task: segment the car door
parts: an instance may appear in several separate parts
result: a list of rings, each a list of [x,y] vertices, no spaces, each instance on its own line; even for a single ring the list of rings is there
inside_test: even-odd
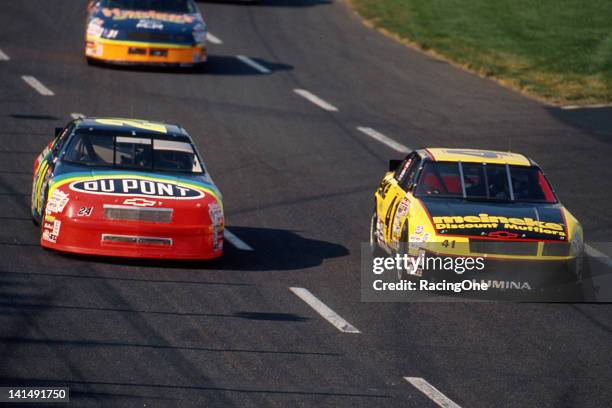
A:
[[[404,182],[417,157],[416,153],[412,153],[392,172],[387,173],[380,186],[377,192],[377,216],[382,225],[382,234],[385,244],[389,245],[392,241],[394,221],[397,213],[397,210],[406,194],[402,182]]]
[[[411,153],[398,169],[394,175],[396,181],[392,188],[394,197],[389,210],[389,213],[386,218],[386,240],[393,248],[397,249],[401,236],[403,227],[408,216],[408,212],[410,208],[412,199],[411,187],[421,162],[420,156],[415,153]]]
[[[63,145],[71,132],[73,125],[63,128],[57,128],[54,139],[48,144],[35,161],[34,166],[32,193],[32,211],[38,219],[42,217],[43,208],[48,182],[52,175],[56,159]]]

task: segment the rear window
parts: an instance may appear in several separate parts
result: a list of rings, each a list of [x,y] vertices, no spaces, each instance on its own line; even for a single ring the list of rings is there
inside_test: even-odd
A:
[[[190,0],[103,0],[101,6],[107,8],[116,8],[130,10],[150,11],[151,10],[159,12],[174,13],[179,13],[183,14],[190,13],[195,13],[194,7]]]
[[[192,145],[188,142],[156,139],[152,138],[85,134],[76,133],[73,137],[66,149],[63,160],[88,166],[122,168],[141,170],[151,170],[168,172],[202,173],[203,169]]]
[[[431,197],[462,198],[479,201],[508,201],[553,203],[557,201],[552,189],[540,169],[536,167],[517,166],[496,164],[445,162],[430,162],[425,163],[415,190],[415,195]]]

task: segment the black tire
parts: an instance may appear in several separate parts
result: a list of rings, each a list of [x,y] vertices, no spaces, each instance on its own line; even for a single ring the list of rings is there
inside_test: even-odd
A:
[[[374,208],[371,218],[370,223],[370,233],[369,238],[370,252],[373,257],[380,256],[382,253],[382,251],[378,244],[378,240],[376,234],[376,230],[378,222],[377,214]]]
[[[44,194],[42,198],[41,207],[41,212],[40,217],[37,213],[35,217],[34,216],[35,222],[35,224],[40,227],[40,231],[41,237],[42,238],[43,225],[44,221],[45,214],[46,202],[48,198],[48,186],[46,182],[45,183],[44,190]]]
[[[408,254],[409,247],[408,222],[406,221],[402,229],[400,237],[399,247],[398,251],[400,255]],[[416,276],[410,274],[403,268],[398,268],[397,270],[398,280],[407,280],[412,279]]]

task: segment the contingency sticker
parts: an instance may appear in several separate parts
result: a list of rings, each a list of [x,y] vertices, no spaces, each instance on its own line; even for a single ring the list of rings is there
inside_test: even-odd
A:
[[[55,244],[60,233],[61,225],[61,221],[56,220],[52,223],[46,221],[43,225],[43,230],[42,239]]]
[[[55,189],[49,198],[46,207],[46,214],[60,213],[63,211],[66,205],[69,201],[69,194],[65,193],[58,189]]]

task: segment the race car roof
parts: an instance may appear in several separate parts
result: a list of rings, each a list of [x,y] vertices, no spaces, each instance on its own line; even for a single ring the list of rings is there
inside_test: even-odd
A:
[[[502,164],[525,166],[530,166],[535,164],[524,155],[510,152],[506,152],[486,150],[471,149],[451,148],[426,148],[420,152],[423,156],[427,156],[433,160],[438,161],[443,161],[487,163]]]
[[[187,137],[189,136],[183,128],[177,125],[159,122],[136,119],[114,118],[95,118],[89,117],[78,119],[74,123],[79,128],[89,128],[94,130],[98,130],[122,132],[137,132],[135,133],[145,132],[151,134],[159,134],[160,136],[179,137]]]

